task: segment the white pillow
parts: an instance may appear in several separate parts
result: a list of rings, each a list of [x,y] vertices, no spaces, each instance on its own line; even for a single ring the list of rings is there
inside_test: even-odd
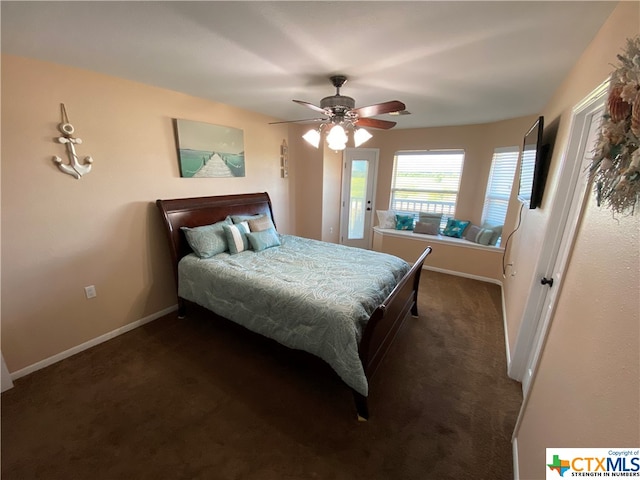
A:
[[[377,210],[378,222],[380,228],[389,229],[396,229],[396,215],[394,211],[386,210],[388,211]]]

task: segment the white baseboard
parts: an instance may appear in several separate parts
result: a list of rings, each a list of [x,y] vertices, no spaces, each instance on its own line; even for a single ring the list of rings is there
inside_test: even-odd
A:
[[[518,448],[517,437],[512,439],[512,444],[513,466],[514,476],[514,480],[519,480],[520,477],[519,472],[518,450]]]
[[[424,269],[437,272],[476,280],[485,282],[500,285],[502,288],[502,283],[498,280],[492,278],[469,274],[462,272],[455,271],[424,265],[423,268]]]
[[[505,347],[507,366],[507,373],[509,372],[511,361],[510,351],[508,330],[508,326],[505,300],[504,289],[502,286],[501,290],[501,294],[503,319],[503,325],[505,341]]]
[[[116,337],[170,313],[178,309],[176,304],[160,311],[133,322],[81,344],[31,365],[10,374],[12,381],[58,362],[64,359]]]

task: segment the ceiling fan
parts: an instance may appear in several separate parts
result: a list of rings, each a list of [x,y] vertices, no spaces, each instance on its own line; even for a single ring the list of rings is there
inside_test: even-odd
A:
[[[329,147],[335,150],[342,150],[346,147],[346,143],[348,138],[345,129],[354,129],[354,139],[356,147],[372,137],[363,127],[382,129],[389,129],[395,126],[396,122],[381,119],[369,118],[383,114],[405,112],[405,103],[395,100],[363,107],[355,108],[355,100],[351,97],[341,95],[340,90],[347,81],[347,77],[343,75],[334,75],[329,78],[336,89],[336,94],[322,99],[319,106],[300,100],[293,100],[294,102],[323,114],[326,118],[318,118],[278,122],[272,122],[273,124],[280,123],[305,123],[322,122],[320,126],[307,132],[303,138],[317,148],[320,141],[321,133],[329,126],[327,137]]]

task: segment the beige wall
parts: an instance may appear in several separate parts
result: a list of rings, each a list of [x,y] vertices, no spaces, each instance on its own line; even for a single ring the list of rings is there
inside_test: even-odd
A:
[[[155,199],[263,191],[270,192],[279,229],[286,233],[296,229],[289,208],[291,201],[290,185],[296,174],[296,157],[292,154],[290,179],[280,178],[280,144],[289,137],[287,126],[268,125],[269,117],[174,92],[76,69],[10,56],[2,56],[2,352],[12,373],[128,324],[154,314],[177,303],[167,244],[154,203]],[[180,179],[172,118],[182,118],[241,128],[244,132],[246,156],[246,177],[229,179]],[[60,119],[60,103],[65,103],[71,122],[84,143],[76,148],[80,156],[92,155],[94,162],[93,171],[79,181],[59,171],[51,159],[54,154],[66,159],[64,147],[54,141]],[[98,296],[90,300],[85,299],[83,287],[95,284]]]
[[[323,194],[322,235],[320,239],[328,242],[339,243],[340,239],[340,225],[341,201],[343,162],[343,157],[342,152],[335,152],[325,147],[323,154]]]
[[[322,149],[316,149],[300,138],[308,128],[295,124],[290,126],[290,147],[291,155],[296,157],[296,181],[294,182],[295,196],[292,200],[292,206],[295,210],[296,234],[307,238],[322,239],[323,224],[322,220],[323,204],[323,154]]]
[[[520,427],[516,433],[520,475],[520,479],[539,479],[545,476],[545,447],[615,447],[640,445],[640,315],[639,311],[640,267],[640,215],[614,218],[610,212],[595,205],[593,195],[589,194],[589,200],[584,213],[544,350],[528,400],[523,408]],[[640,3],[624,2],[618,6],[544,110],[545,117],[561,116],[547,199],[540,210],[529,212],[523,219],[522,235],[515,239],[512,260],[520,272],[504,284],[510,336],[513,342],[520,320],[517,316],[522,310],[555,188],[560,159],[567,145],[571,109],[607,78],[628,38],[640,34]]]

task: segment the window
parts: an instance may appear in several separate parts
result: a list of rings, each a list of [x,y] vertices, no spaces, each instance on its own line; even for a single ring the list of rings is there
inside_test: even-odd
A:
[[[427,151],[397,152],[395,156],[391,190],[391,210],[416,214],[420,212],[443,213],[443,223],[446,223],[446,217],[454,217],[464,158],[464,150],[435,150]]]
[[[496,226],[503,225],[506,217],[517,165],[519,152],[519,146],[495,148],[485,198],[482,216],[482,222]]]

